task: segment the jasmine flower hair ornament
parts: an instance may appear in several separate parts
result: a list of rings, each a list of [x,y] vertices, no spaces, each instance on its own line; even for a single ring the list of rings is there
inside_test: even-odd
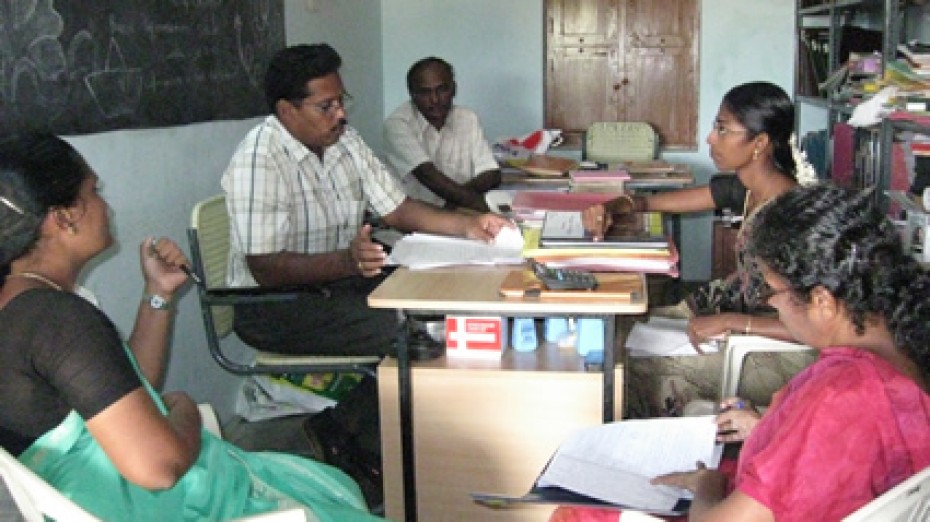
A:
[[[816,184],[820,181],[814,168],[807,159],[806,153],[799,149],[796,134],[792,133],[789,142],[792,154],[795,164],[796,179],[799,185],[804,186],[808,186]]]

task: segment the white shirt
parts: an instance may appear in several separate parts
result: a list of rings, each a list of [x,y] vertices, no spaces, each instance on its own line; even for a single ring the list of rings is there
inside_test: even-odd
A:
[[[406,199],[402,188],[353,128],[347,127],[338,142],[324,150],[323,161],[288,132],[273,114],[250,131],[238,146],[222,178],[221,184],[227,195],[227,206],[230,216],[230,252],[228,282],[230,286],[258,286],[246,265],[245,256],[277,253],[283,251],[302,253],[322,253],[347,248],[362,225],[366,208],[381,217],[392,212]]]
[[[410,100],[400,105],[384,122],[384,134],[386,150],[386,161],[392,172],[402,183],[408,196],[441,206],[446,202],[420,183],[412,173],[414,168],[426,162],[431,162],[448,178],[460,184],[468,182],[482,172],[500,168],[485,138],[477,115],[469,109],[454,105],[442,129],[438,130],[427,121]]]

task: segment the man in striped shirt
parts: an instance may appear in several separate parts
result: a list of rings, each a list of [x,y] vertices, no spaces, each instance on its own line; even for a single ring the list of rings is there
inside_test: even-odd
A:
[[[514,226],[502,217],[491,214],[476,215],[449,211],[406,197],[401,187],[346,120],[350,99],[338,72],[342,58],[327,44],[291,46],[274,55],[265,78],[265,95],[272,114],[248,133],[236,150],[222,179],[231,220],[229,286],[256,286],[315,285],[324,289],[323,293],[306,293],[295,301],[236,306],[235,329],[244,341],[262,350],[283,353],[390,355],[398,325],[395,311],[370,309],[365,298],[382,279],[386,253],[371,237],[371,226],[363,221],[368,210],[386,224],[401,231],[422,231],[491,241],[503,226]],[[370,503],[377,503],[380,492],[380,451],[376,383],[368,377],[336,406],[312,417],[305,430],[326,461],[339,466],[359,481]]]

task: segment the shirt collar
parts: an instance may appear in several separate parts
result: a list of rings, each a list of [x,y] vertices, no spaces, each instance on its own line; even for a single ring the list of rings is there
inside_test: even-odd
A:
[[[314,154],[309,148],[292,135],[275,115],[270,115],[267,120],[268,125],[281,134],[281,143],[286,152],[298,162],[304,161],[308,155]]]
[[[421,132],[428,129],[438,133],[445,132],[451,132],[453,128],[453,120],[452,116],[456,106],[453,104],[447,117],[445,123],[441,129],[437,129],[431,125],[431,124],[412,102],[413,101],[408,101],[409,104],[414,116],[417,126]]]

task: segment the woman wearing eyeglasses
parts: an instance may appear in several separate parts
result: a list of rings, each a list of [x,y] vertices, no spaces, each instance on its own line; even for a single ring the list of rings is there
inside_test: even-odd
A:
[[[779,197],[758,212],[744,250],[753,263],[748,268],[761,274],[768,302],[792,336],[819,351],[818,361],[797,375],[775,395],[771,406],[743,443],[733,482],[716,470],[699,469],[656,478],[653,483],[682,487],[695,493],[688,520],[714,521],[839,520],[930,464],[930,274],[905,252],[894,227],[873,204],[870,192],[853,193],[831,186],[800,187]],[[552,520],[610,520],[562,509]]]
[[[773,198],[797,186],[799,174],[807,180],[816,179],[811,167],[800,155],[793,140],[794,110],[792,101],[780,87],[766,82],[751,82],[734,87],[724,97],[707,138],[711,156],[720,174],[712,176],[709,185],[648,195],[625,195],[601,205],[593,206],[584,212],[584,225],[597,236],[602,236],[612,224],[612,216],[634,212],[656,211],[670,213],[684,213],[728,209],[735,215],[741,216],[744,230],[756,211]],[[692,317],[688,325],[688,334],[693,346],[731,332],[761,335],[791,341],[792,336],[776,318],[759,312],[750,299],[760,281],[733,275],[723,280],[713,281],[692,294],[687,300]],[[709,398],[700,390],[716,391],[719,387],[717,364],[695,359],[687,372],[693,374],[686,380],[699,391],[678,394],[687,395],[684,399],[670,398],[662,405],[653,404],[652,397],[630,397],[631,411],[637,416],[680,414],[684,402],[697,398]],[[638,373],[636,365],[665,364],[648,358],[631,360],[630,374],[634,383],[640,373],[647,376],[679,372],[665,368],[643,368]],[[634,395],[645,387],[634,385],[630,387]],[[737,242],[737,257],[742,243],[742,233]],[[699,371],[706,365],[707,372]]]

